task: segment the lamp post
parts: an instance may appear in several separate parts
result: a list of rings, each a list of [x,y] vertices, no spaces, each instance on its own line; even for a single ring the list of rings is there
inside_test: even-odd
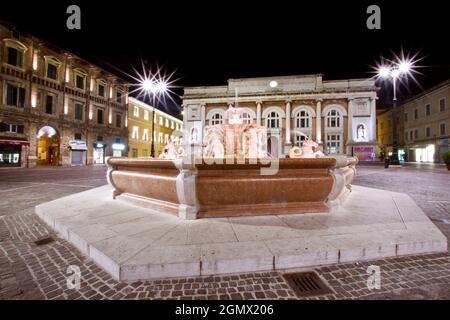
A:
[[[392,155],[389,162],[393,165],[400,165],[398,154],[398,148],[397,119],[396,115],[397,103],[397,97],[396,93],[397,89],[397,82],[402,76],[406,76],[411,70],[411,63],[408,61],[399,61],[388,66],[381,66],[378,70],[378,77],[386,79],[391,79],[393,87],[393,97],[392,120],[393,139],[392,146]]]
[[[155,130],[155,104],[159,95],[164,95],[167,91],[167,86],[168,88],[167,82],[163,79],[156,79],[158,80],[150,79],[144,79],[141,83],[142,88],[147,94],[151,95],[153,103],[152,108],[152,123],[151,146],[150,155],[153,159],[155,156],[155,146],[154,142],[155,136],[154,134]]]

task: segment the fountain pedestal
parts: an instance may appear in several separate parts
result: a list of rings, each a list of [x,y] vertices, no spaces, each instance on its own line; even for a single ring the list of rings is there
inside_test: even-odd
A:
[[[227,164],[224,158],[220,163],[217,159],[204,159],[195,163],[188,159],[164,160],[117,158],[108,158],[108,181],[114,188],[114,197],[128,201],[143,207],[152,208],[187,219],[256,215],[306,213],[304,212],[326,212],[340,204],[342,200],[350,191],[350,186],[355,174],[356,158],[345,158],[324,157],[309,159],[275,159],[265,165],[261,160],[246,160],[239,163]],[[262,175],[262,170],[273,167],[275,160],[278,167],[274,174]]]

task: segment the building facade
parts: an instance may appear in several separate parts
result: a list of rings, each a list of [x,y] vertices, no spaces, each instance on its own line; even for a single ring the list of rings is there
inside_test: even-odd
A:
[[[127,86],[121,80],[101,69],[61,49],[45,43],[31,35],[20,33],[10,26],[0,25],[0,166],[13,166],[32,167],[38,165],[80,165],[104,163],[105,156],[120,155],[124,152],[128,138],[128,131],[125,126],[126,112]]]
[[[183,122],[179,119],[134,98],[130,97],[128,105],[128,117],[129,139],[129,148],[128,157],[149,157],[151,154],[152,131],[153,129],[155,142],[154,141],[155,157],[159,156],[169,141],[172,141],[176,144],[180,144],[182,139]],[[152,126],[152,116],[154,116],[154,130]]]
[[[202,136],[205,125],[222,124],[228,107],[237,106],[244,109],[245,122],[261,125],[267,127],[267,150],[274,157],[285,157],[292,146],[300,146],[307,136],[319,143],[324,152],[331,154],[340,154],[355,155],[361,160],[373,160],[376,146],[376,87],[374,81],[366,79],[327,81],[322,81],[322,75],[291,76],[264,78],[234,79],[228,80],[228,86],[194,87],[184,88],[183,102],[184,112],[184,145],[202,145]]]
[[[442,162],[441,154],[449,150],[450,130],[450,109],[449,105],[450,97],[450,80],[447,80],[409,99],[397,107],[396,112],[396,116],[399,153],[400,160],[404,161],[419,162]],[[392,143],[393,137],[392,124],[393,118],[391,109],[379,114],[377,120],[377,128],[378,142],[381,149],[384,149],[387,156],[392,150]]]

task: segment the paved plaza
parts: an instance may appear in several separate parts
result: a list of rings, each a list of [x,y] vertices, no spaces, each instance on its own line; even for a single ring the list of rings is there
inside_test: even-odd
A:
[[[284,270],[265,272],[229,274],[217,276],[187,277],[173,279],[129,282],[116,281],[68,242],[56,236],[34,213],[34,207],[39,204],[106,184],[106,168],[101,166],[88,167],[20,169],[0,170],[0,276],[0,299],[142,299],[149,298],[161,299],[296,299],[295,293],[283,279]],[[314,269],[333,288],[334,294],[310,298],[312,299],[361,298],[372,299],[389,298],[434,299],[439,298],[450,299],[450,259],[448,254],[430,254],[333,265]],[[450,233],[450,174],[442,165],[409,165],[402,168],[385,169],[380,165],[359,165],[355,185],[407,193],[449,239]],[[67,288],[67,268],[72,264],[81,269],[81,288],[77,290]],[[367,286],[367,266],[379,266],[381,271],[381,288],[369,290]],[[33,242],[51,234],[57,240],[39,247]]]

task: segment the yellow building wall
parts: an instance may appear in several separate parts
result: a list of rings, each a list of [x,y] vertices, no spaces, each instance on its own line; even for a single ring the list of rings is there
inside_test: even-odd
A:
[[[129,140],[128,142],[129,148],[128,157],[149,157],[151,153],[152,125],[152,112],[151,107],[147,108],[141,106],[130,101],[128,107],[128,120]],[[155,112],[155,132],[154,136],[155,142],[154,146],[156,159],[161,154],[166,144],[166,139],[170,139],[176,128],[176,123],[180,127],[183,125],[181,120],[176,121],[166,115],[161,111],[159,110]],[[133,131],[136,126],[138,127],[138,136],[136,140],[133,135]],[[148,133],[148,140],[143,140],[144,129],[147,129]],[[139,115],[135,116],[134,110],[136,105],[139,109]],[[148,119],[144,119],[144,111],[148,111]],[[162,141],[159,137],[159,133],[162,133]],[[160,117],[162,117],[162,125],[160,125]],[[172,130],[172,120],[175,123]],[[166,126],[166,118],[168,121],[168,126]]]

